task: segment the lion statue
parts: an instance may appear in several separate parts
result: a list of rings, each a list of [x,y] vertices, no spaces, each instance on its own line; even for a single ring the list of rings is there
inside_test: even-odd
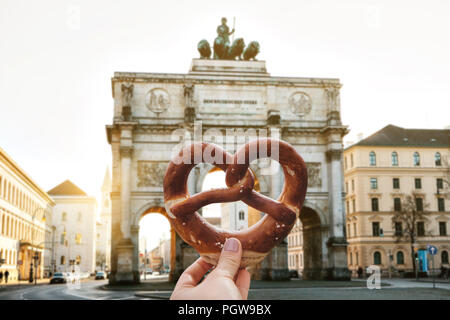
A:
[[[227,59],[234,60],[235,60],[237,56],[240,59],[238,60],[242,60],[242,54],[245,47],[245,43],[243,39],[244,38],[237,38],[233,43],[228,53]]]
[[[254,60],[258,60],[255,58],[258,53],[259,53],[260,47],[258,42],[257,41],[253,41],[249,43],[249,44],[245,49],[243,53],[243,56],[244,60],[249,60],[253,59]]]
[[[198,43],[198,50],[200,54],[201,59],[209,59],[211,55],[211,48],[208,41],[204,39]]]
[[[214,59],[226,59],[227,54],[229,50],[229,46],[228,44],[223,37],[217,37],[214,42]]]

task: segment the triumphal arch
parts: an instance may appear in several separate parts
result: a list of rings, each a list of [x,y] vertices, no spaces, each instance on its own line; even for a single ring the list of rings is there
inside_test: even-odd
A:
[[[163,199],[163,179],[168,162],[183,145],[192,141],[204,141],[217,143],[232,153],[248,140],[260,136],[280,138],[293,145],[304,159],[308,168],[308,190],[305,204],[300,216],[303,233],[304,271],[303,279],[348,279],[344,222],[342,158],[342,138],[347,132],[340,119],[340,80],[336,79],[270,76],[265,61],[257,61],[250,51],[243,60],[208,58],[208,44],[201,42],[198,47],[202,58],[193,59],[188,73],[176,74],[116,72],[112,80],[112,93],[114,100],[114,116],[112,125],[107,125],[107,136],[113,154],[112,222],[111,283],[139,282],[139,256],[138,247],[139,221],[142,216],[149,213],[166,215]],[[284,178],[275,161],[259,160],[251,165],[257,179],[258,191],[274,199],[281,193]],[[262,279],[285,279],[289,277],[288,268],[287,241],[283,241],[253,271],[252,277]],[[197,253],[172,231],[170,273],[171,280],[176,280],[184,269],[197,257]],[[189,194],[201,191],[202,181],[213,168],[200,163],[192,171],[188,180]],[[248,208],[248,223],[252,224],[264,214]]]

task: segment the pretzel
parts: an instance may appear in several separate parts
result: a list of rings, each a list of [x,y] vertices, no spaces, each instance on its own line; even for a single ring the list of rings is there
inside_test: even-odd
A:
[[[291,145],[282,141],[268,138],[255,140],[246,144],[237,151],[235,155],[231,155],[220,147],[214,144],[201,142],[191,144],[180,151],[169,164],[164,179],[164,198],[166,211],[175,230],[186,243],[195,248],[205,261],[213,265],[217,264],[220,253],[227,238],[234,237],[240,240],[243,250],[240,268],[254,265],[263,260],[266,255],[288,235],[298,217],[305,198],[307,187],[307,172],[305,164],[302,158]],[[258,222],[247,229],[235,232],[222,230],[211,225],[196,211],[206,205],[213,203],[240,201],[266,214]],[[272,158],[279,161],[283,169],[285,180],[283,190],[277,201],[271,199],[253,190],[255,182],[254,177],[249,165],[252,161],[259,158]],[[226,184],[228,188],[216,189],[201,192],[192,196],[188,194],[187,184],[188,176],[192,168],[200,162],[209,163],[226,172]],[[279,150],[279,157],[274,153]]]

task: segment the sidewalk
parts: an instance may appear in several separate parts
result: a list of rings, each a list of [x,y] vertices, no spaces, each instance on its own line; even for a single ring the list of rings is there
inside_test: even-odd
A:
[[[25,280],[19,281],[16,280],[12,281],[8,281],[7,285],[4,281],[1,283],[0,284],[0,291],[8,290],[12,290],[20,288],[22,288],[25,286],[33,286],[35,285],[34,281],[33,283],[31,283],[27,280]],[[48,284],[50,280],[48,279],[38,279],[37,281],[37,285]]]

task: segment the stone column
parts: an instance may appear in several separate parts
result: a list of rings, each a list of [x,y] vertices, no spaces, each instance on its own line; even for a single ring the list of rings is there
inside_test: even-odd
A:
[[[120,188],[121,200],[121,230],[123,239],[129,239],[130,237],[131,226],[130,207],[131,180],[131,159],[133,148],[128,146],[123,146],[120,148],[121,162],[121,184]]]
[[[335,280],[350,280],[350,275],[347,263],[347,244],[344,233],[344,224],[345,226],[342,196],[343,193],[342,182],[343,177],[342,172],[342,150],[334,148],[327,151],[327,160],[329,163],[329,175],[330,179],[329,184],[330,210],[330,237],[327,242],[329,259],[328,260],[327,278]]]
[[[137,239],[133,244],[132,235],[132,231],[131,219],[131,182],[133,146],[133,128],[136,123],[124,122],[120,124],[120,201],[120,238],[115,248],[117,262],[116,265],[116,271],[112,278],[111,283],[135,283],[139,282],[139,272],[136,268],[135,258],[138,254],[135,248],[138,244]]]

